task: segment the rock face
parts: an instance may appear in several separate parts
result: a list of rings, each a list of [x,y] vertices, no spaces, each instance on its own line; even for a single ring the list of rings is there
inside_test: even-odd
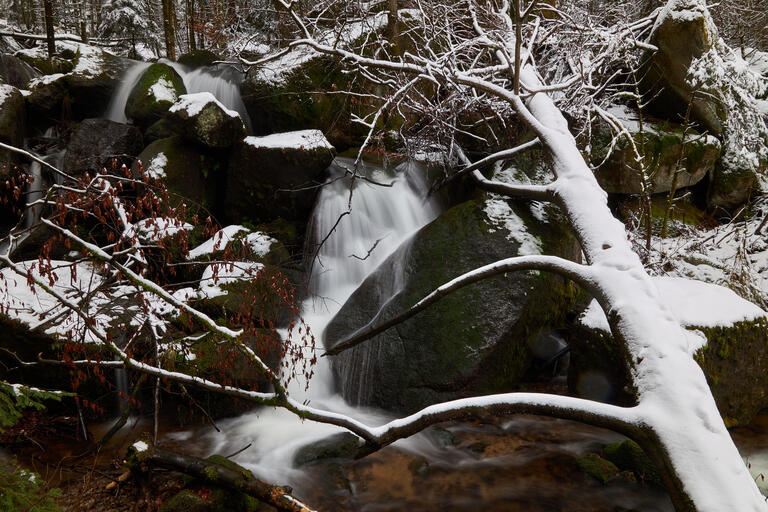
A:
[[[25,89],[31,80],[40,76],[40,72],[19,58],[8,54],[0,54],[0,76],[5,84],[11,85],[18,88]]]
[[[768,389],[764,377],[768,369],[768,315],[757,307],[740,298],[733,292],[720,286],[694,281],[666,277],[656,278],[660,293],[700,348],[695,349],[694,356],[704,372],[723,419],[728,427],[748,424],[758,412],[768,406]],[[570,343],[571,355],[568,380],[570,389],[580,397],[628,405],[634,402],[633,390],[629,386],[630,380],[623,357],[611,336],[605,316],[594,301],[579,319],[573,330]]]
[[[119,165],[124,164],[130,167],[134,157],[143,149],[143,143],[141,131],[133,126],[104,119],[86,119],[77,126],[70,139],[63,162],[63,170],[69,173],[81,171],[98,171],[105,167],[110,169],[113,159],[117,159]]]
[[[253,222],[265,222],[279,218],[294,221],[305,222],[311,212],[317,190],[311,186],[322,184],[325,171],[334,158],[335,150],[319,130],[307,130],[260,137],[249,137],[232,149],[227,177],[225,216],[231,220],[246,215]]]
[[[158,179],[165,183],[171,193],[190,199],[195,202],[210,207],[217,203],[222,176],[225,170],[222,166],[219,159],[205,156],[199,147],[179,136],[168,137],[153,142],[140,153],[137,159],[142,165],[145,172],[152,178]],[[133,168],[134,172],[138,170],[138,164],[134,164]]]
[[[352,146],[359,146],[365,133],[360,126],[349,121],[351,106],[346,96],[331,93],[336,90],[346,90],[350,85],[350,77],[341,72],[341,67],[335,59],[327,56],[306,58],[301,51],[294,51],[278,61],[266,65],[262,68],[252,68],[241,86],[242,97],[251,118],[254,133],[260,135],[313,128],[322,130],[333,145],[340,151]]]
[[[171,67],[162,63],[155,63],[144,72],[128,98],[125,109],[125,115],[139,125],[146,126],[160,119],[186,90],[181,76]]]
[[[17,88],[9,85],[0,85],[0,142],[18,147],[22,147],[25,134],[26,118],[25,102],[23,96]],[[4,150],[0,150],[0,166],[10,166],[19,161],[18,157],[14,154]]]
[[[31,114],[30,118],[34,125],[49,126],[50,120],[79,119],[102,115],[108,104],[123,72],[128,66],[130,61],[89,45],[70,42],[57,42],[56,46],[60,61],[68,63],[53,73],[32,80],[26,85],[32,92],[28,99]],[[16,56],[28,62],[48,62],[45,50],[41,48],[18,51]]]
[[[212,51],[203,49],[205,50],[193,50],[178,57],[177,62],[183,65],[188,66],[193,69],[210,65],[219,60],[222,59]]]
[[[508,391],[518,386],[534,360],[534,345],[542,332],[562,322],[564,314],[571,306],[576,291],[559,277],[521,271],[483,281],[453,293],[417,316],[334,358],[332,364],[342,394],[349,402],[408,412],[436,402],[472,395]],[[327,328],[325,343],[330,346],[362,327],[378,314],[377,321],[383,321],[406,309],[440,285],[465,272],[500,259],[522,254],[554,254],[570,259],[580,258],[578,246],[555,211],[510,205],[501,199],[470,200],[452,208],[415,234],[409,246],[403,246],[390,256],[353,294]]]
[[[643,163],[648,174],[651,194],[671,191],[675,173],[679,170],[676,187],[679,189],[695,185],[714,169],[721,150],[721,144],[714,136],[701,134],[689,128],[686,132],[682,126],[663,121],[643,119],[642,132],[636,114],[617,105],[611,111],[629,132],[638,150],[644,149]],[[600,186],[609,193],[624,194],[638,194],[642,192],[640,167],[636,161],[634,152],[626,137],[620,137],[610,156],[606,160],[612,136],[610,128],[601,120],[593,130],[591,161],[593,165],[600,165],[594,172]]]
[[[759,176],[764,175],[768,166],[768,160],[761,158],[756,154],[741,154],[737,148],[724,154],[713,174],[710,183],[707,200],[709,205],[731,211],[743,204],[751,197],[760,193],[759,184]]]
[[[221,104],[210,92],[183,95],[170,107],[166,119],[169,125],[173,127],[178,132],[197,143],[210,148],[227,148],[240,142],[246,137],[246,129],[242,119],[237,112],[228,109]]]
[[[658,47],[659,51],[648,55],[649,63],[641,73],[644,77],[641,85],[650,98],[656,96],[651,106],[662,115],[672,112],[685,113],[689,102],[692,102],[692,115],[716,136],[722,134],[727,113],[717,91],[694,91],[688,77],[691,64],[715,47],[718,37],[718,32],[703,0],[674,0],[667,3],[658,17],[650,37],[650,43]]]

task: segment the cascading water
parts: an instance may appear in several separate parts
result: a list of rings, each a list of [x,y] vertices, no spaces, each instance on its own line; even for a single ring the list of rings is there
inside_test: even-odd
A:
[[[239,76],[236,70],[230,67],[212,68],[214,67],[201,68],[190,71],[187,67],[177,63],[161,59],[162,62],[174,68],[181,76],[188,93],[210,92],[226,107],[238,112],[246,125],[249,132],[251,127],[250,120],[245,105],[242,100],[237,80]],[[123,123],[128,122],[125,112],[125,107],[131,92],[151,63],[136,62],[125,74],[113,96],[104,117],[110,120]]]
[[[352,160],[337,158],[331,166],[329,181],[320,192],[310,226],[310,237],[316,243],[327,237],[319,249],[310,282],[313,297],[303,304],[302,315],[316,337],[321,337],[326,326],[350,295],[377,266],[420,228],[436,217],[440,210],[434,200],[424,200],[426,188],[410,162],[398,167],[393,175],[376,166],[361,163],[357,171],[372,181],[392,185],[384,187],[357,177],[354,181],[344,174],[355,164]],[[247,414],[224,423],[221,433],[210,432],[208,442],[215,453],[233,452],[251,443],[251,447],[238,456],[237,460],[265,479],[295,484],[301,480],[301,472],[291,469],[293,454],[301,447],[338,431],[337,427],[304,421],[285,411],[269,409]],[[310,401],[314,406],[350,415],[373,425],[387,419],[381,412],[351,408],[334,392],[330,367],[326,358],[319,358],[309,389],[305,393],[305,382],[293,381],[289,389],[293,399]]]

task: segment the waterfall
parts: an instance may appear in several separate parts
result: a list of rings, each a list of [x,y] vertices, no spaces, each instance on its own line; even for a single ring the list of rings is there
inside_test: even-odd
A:
[[[26,198],[28,211],[25,218],[24,227],[29,228],[39,223],[42,212],[42,205],[29,206],[37,201],[41,200],[46,193],[49,186],[44,178],[44,174],[42,164],[34,160],[30,165],[29,171],[32,181],[27,188]],[[56,151],[44,156],[34,155],[46,162],[60,170],[64,154],[64,151]],[[56,183],[60,182],[61,178],[57,173],[45,173],[50,174],[50,178]],[[52,129],[45,132],[47,137]]]
[[[308,233],[309,243],[325,240],[320,247],[310,282],[313,297],[303,303],[302,315],[316,337],[321,338],[325,327],[351,294],[376,267],[420,228],[438,215],[439,209],[434,201],[424,199],[427,189],[412,163],[406,163],[396,168],[394,173],[373,165],[361,164],[358,171],[369,180],[345,177],[346,171],[354,166],[353,160],[337,158],[330,167],[330,179],[319,194]],[[337,427],[301,420],[283,409],[262,409],[222,423],[222,433],[212,432],[206,435],[214,453],[229,453],[252,443],[251,447],[238,456],[237,460],[266,480],[296,483],[301,480],[301,472],[291,468],[293,456],[297,449],[341,430]],[[303,381],[292,382],[289,388],[292,397],[298,401],[307,400],[314,406],[350,415],[371,424],[380,424],[388,419],[382,412],[350,407],[334,390],[330,365],[326,358],[319,358],[307,392]],[[391,186],[376,185],[372,182],[387,184]]]
[[[190,71],[187,67],[161,58],[160,62],[168,65],[178,72],[188,93],[210,92],[227,108],[238,112],[242,118],[249,132],[251,131],[250,119],[241,97],[238,83],[239,73],[231,67],[211,67],[201,68]],[[104,117],[110,120],[123,123],[129,122],[124,111],[129,95],[151,63],[141,62],[136,62],[125,74],[113,96]]]
[[[127,123],[128,121],[124,111],[129,95],[138,82],[143,73],[152,64],[144,62],[136,62],[132,67],[128,69],[123,77],[113,95],[104,117],[109,120],[122,123]]]

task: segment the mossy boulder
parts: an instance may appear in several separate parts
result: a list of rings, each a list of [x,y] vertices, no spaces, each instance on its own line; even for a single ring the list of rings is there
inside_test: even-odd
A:
[[[75,65],[72,59],[65,58],[59,55],[55,55],[49,58],[48,56],[36,51],[21,50],[14,56],[46,75],[61,73],[68,73],[72,71]]]
[[[315,129],[260,137],[248,137],[241,143],[232,148],[227,176],[225,217],[231,222],[247,220],[255,224],[267,222],[280,218],[296,224],[298,232],[304,233],[307,220],[313,208],[318,186],[324,182],[326,170],[333,159],[335,152],[322,133]]]
[[[164,117],[151,125],[144,131],[144,139],[146,143],[151,143],[157,140],[172,137],[179,134],[169,121],[168,119]]]
[[[170,108],[166,117],[167,123],[176,131],[194,142],[209,148],[228,148],[243,141],[247,134],[245,124],[237,112],[227,109],[209,92],[182,95]]]
[[[25,135],[26,123],[26,111],[24,98],[18,89],[10,85],[0,85],[0,142],[22,148]],[[14,153],[4,150],[0,150],[0,166],[5,166],[9,168],[20,161],[20,157]]]
[[[721,286],[673,278],[656,278],[661,296],[665,299],[684,327],[690,331],[689,337],[693,340],[698,336],[702,341],[702,346],[694,352],[694,357],[703,371],[723,419],[728,427],[748,424],[760,410],[768,407],[768,386],[764,378],[768,368],[768,314]],[[626,405],[634,404],[634,394],[628,368],[622,352],[610,333],[605,316],[593,301],[573,328],[570,343],[571,355],[568,381],[570,390],[578,396]],[[731,303],[730,308],[715,308],[710,301],[713,297],[720,303]],[[685,297],[680,290],[699,290]]]
[[[350,96],[336,93],[350,89],[353,83],[353,77],[342,72],[343,66],[336,58],[329,56],[316,56],[306,60],[303,49],[293,52],[279,61],[252,68],[241,86],[242,97],[250,116],[254,133],[260,135],[307,129],[318,129],[323,131],[334,146],[341,151],[349,147],[359,147],[365,136],[365,128],[350,121],[350,113],[359,111],[365,106],[351,101]]]
[[[714,49],[719,37],[717,29],[704,0],[669,0],[660,13],[650,35],[649,42],[659,48],[657,52],[649,52],[644,59],[646,64],[639,74],[642,78],[640,85],[647,97],[652,99],[650,108],[661,117],[677,116],[683,118],[690,102],[692,117],[714,134],[719,135],[723,133],[727,114],[725,105],[720,101],[721,95],[717,90],[699,90],[692,85],[689,75],[691,64],[708,52]]]
[[[126,116],[137,124],[147,126],[160,119],[178,99],[182,95],[186,93],[186,89],[180,75],[169,65],[162,63],[154,63],[142,75],[130,94],[126,103],[125,112]]]
[[[103,168],[110,169],[114,159],[118,167],[123,164],[129,167],[133,164],[133,157],[139,154],[144,146],[141,131],[134,126],[103,119],[86,119],[75,128],[68,143],[62,166],[64,171],[68,173],[87,171],[99,171]]]
[[[616,466],[620,471],[630,471],[635,474],[636,479],[662,487],[663,483],[661,476],[657,468],[648,456],[637,443],[629,439],[624,441],[608,444],[603,449],[602,453],[605,458]]]
[[[133,168],[134,172],[138,172],[138,162],[140,162],[146,174],[163,182],[171,193],[176,195],[176,201],[180,198],[187,198],[205,207],[212,208],[218,203],[223,173],[222,160],[226,161],[226,157],[205,152],[198,146],[179,136],[171,137],[154,141],[139,154]]]
[[[332,359],[332,367],[343,396],[352,403],[376,406],[391,410],[410,412],[430,404],[472,395],[509,391],[520,388],[535,359],[532,345],[541,333],[565,322],[564,315],[573,306],[576,289],[560,277],[536,272],[515,272],[485,280],[452,293],[413,318]],[[511,204],[497,197],[466,201],[450,209],[416,233],[410,241],[395,252],[354,292],[326,329],[325,344],[330,347],[376,318],[375,323],[381,322],[408,308],[439,286],[466,272],[501,259],[523,254],[553,254],[572,260],[580,259],[579,247],[555,208],[539,211],[533,205]]]
[[[760,185],[760,176],[764,175],[768,166],[768,162],[757,155],[751,158],[742,158],[732,152],[723,155],[711,176],[707,196],[707,202],[710,207],[732,211],[743,204],[751,197],[761,194]]]
[[[587,474],[593,477],[604,484],[616,477],[620,473],[619,469],[615,464],[595,453],[591,453],[581,458],[577,461],[580,469]]]
[[[670,192],[677,174],[676,190],[693,186],[713,171],[721,151],[721,143],[713,136],[700,134],[694,130],[673,123],[649,119],[643,119],[642,131],[637,113],[617,105],[612,111],[628,131],[642,158],[642,165],[649,179],[647,184],[651,193]],[[606,122],[599,120],[593,126],[590,157],[592,166],[600,166],[595,169],[595,177],[603,189],[610,193],[623,194],[640,194],[643,190],[641,167],[636,160],[634,150],[625,136],[620,137],[609,155],[612,133]]]
[[[212,506],[210,502],[204,499],[197,494],[186,489],[179,492],[163,503],[160,508],[160,512],[212,512]]]
[[[178,57],[177,61],[178,63],[189,67],[193,69],[208,66],[222,59],[216,54],[209,50],[204,49],[202,50],[195,50],[185,53]]]

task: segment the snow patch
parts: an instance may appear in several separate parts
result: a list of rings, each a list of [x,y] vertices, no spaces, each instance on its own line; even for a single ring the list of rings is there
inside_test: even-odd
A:
[[[542,245],[540,240],[530,233],[522,220],[510,207],[507,202],[502,199],[488,199],[485,203],[484,211],[493,225],[508,232],[507,239],[515,241],[520,244],[518,254],[522,256],[529,255],[538,255],[542,253]],[[493,228],[489,232],[496,232]]]
[[[177,99],[176,91],[172,83],[165,77],[162,77],[150,87],[147,93],[148,96],[153,96],[156,102],[164,101],[172,103],[176,101]]]
[[[165,168],[168,162],[167,158],[163,152],[161,152],[154,156],[146,170],[148,176],[154,179],[162,179],[166,177]]]
[[[242,232],[249,232],[249,230],[243,226],[237,225],[231,225],[223,228],[215,233],[211,238],[200,245],[189,251],[187,259],[192,260],[211,254],[217,251],[225,249],[228,244],[235,239],[235,235]]]
[[[147,450],[149,448],[147,443],[143,441],[137,441],[131,446],[138,452],[143,452]]]
[[[197,93],[181,95],[176,102],[169,110],[169,112],[186,112],[187,116],[192,117],[198,115],[208,104],[212,103],[218,106],[224,113],[233,118],[240,118],[239,113],[233,110],[226,108],[222,103],[218,101],[212,93],[208,92]]]
[[[309,150],[320,149],[326,149],[333,150],[333,147],[320,130],[314,130],[310,129],[283,133],[279,133],[261,137],[250,136],[245,139],[246,144],[256,148],[288,148]]]

